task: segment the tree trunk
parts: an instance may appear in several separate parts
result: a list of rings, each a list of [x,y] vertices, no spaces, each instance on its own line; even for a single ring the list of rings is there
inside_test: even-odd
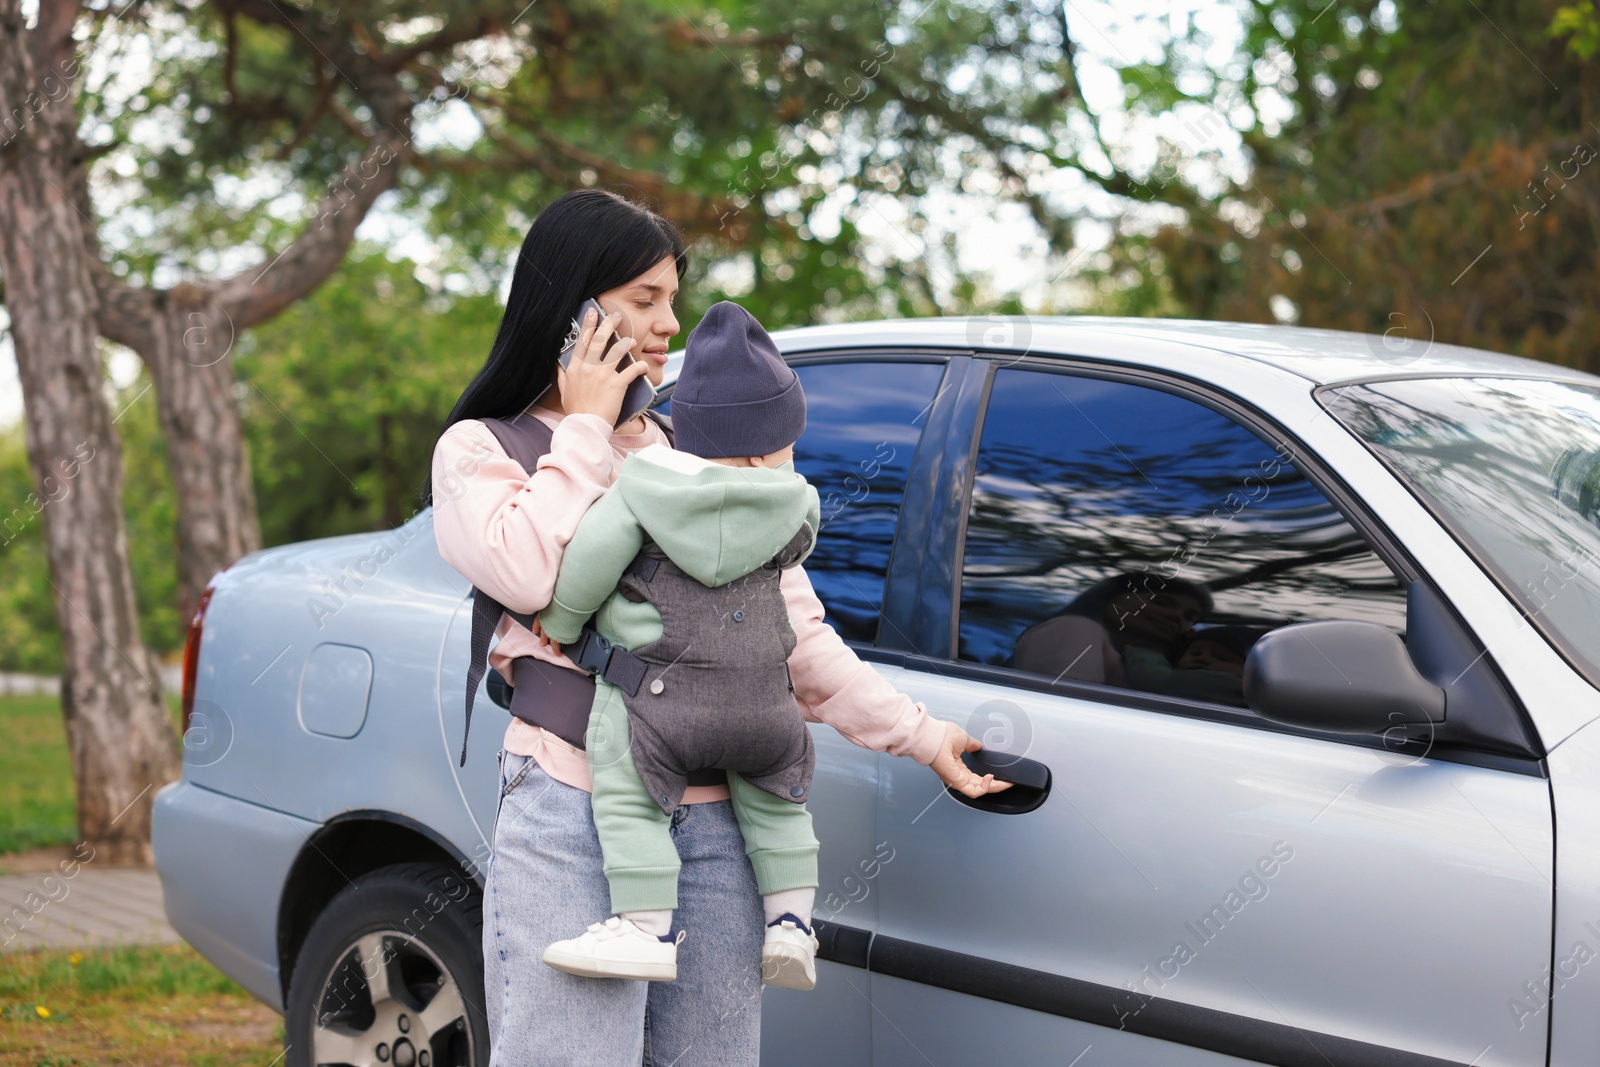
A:
[[[100,860],[148,862],[151,813],[155,788],[177,776],[178,751],[151,657],[142,643],[123,520],[120,446],[102,389],[103,373],[97,342],[97,298],[84,219],[69,191],[81,186],[85,155],[76,135],[75,4],[43,0],[35,30],[25,29],[18,0],[0,0],[0,116],[8,117],[0,159],[0,263],[25,407],[26,444],[38,494],[63,646],[62,705],[77,788],[78,826]]]
[[[205,586],[218,571],[262,546],[255,498],[239,409],[233,393],[233,348],[237,332],[229,313],[209,289],[183,283],[167,290],[136,290],[117,284],[108,286],[102,276],[102,327],[114,319],[121,327],[109,334],[137,350],[152,380],[177,505],[176,528],[180,619],[190,619]]]
[[[152,377],[178,505],[178,557],[181,618],[190,619],[203,588],[215,573],[261,546],[256,504],[238,404],[233,394],[233,344],[236,334],[226,312],[205,289],[183,285],[162,294],[152,328],[156,343],[142,355]]]

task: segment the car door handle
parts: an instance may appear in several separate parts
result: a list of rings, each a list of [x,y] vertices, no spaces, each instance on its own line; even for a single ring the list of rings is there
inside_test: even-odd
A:
[[[1049,767],[1041,762],[1024,757],[988,749],[963,753],[961,758],[968,768],[978,775],[993,774],[996,779],[1014,783],[1009,789],[976,797],[970,797],[948,786],[946,790],[961,803],[981,811],[1002,814],[1020,814],[1033,811],[1042,805],[1050,790],[1052,777]]]

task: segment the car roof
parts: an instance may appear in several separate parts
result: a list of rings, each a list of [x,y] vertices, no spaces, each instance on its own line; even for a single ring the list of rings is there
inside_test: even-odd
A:
[[[1078,348],[1092,338],[1102,344],[1108,339],[1160,341],[1192,346],[1274,366],[1320,385],[1383,377],[1512,375],[1567,380],[1600,386],[1600,377],[1544,362],[1430,340],[1432,326],[1425,319],[1419,332],[1404,329],[1400,319],[1387,336],[1297,326],[1191,320],[1086,316],[975,316],[869,321],[774,331],[774,338],[785,355],[844,347],[887,347],[980,348],[1045,356],[1101,358]]]

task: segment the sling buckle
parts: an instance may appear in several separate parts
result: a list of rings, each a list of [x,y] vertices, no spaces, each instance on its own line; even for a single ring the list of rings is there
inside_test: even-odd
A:
[[[581,669],[623,689],[630,696],[635,696],[645,674],[646,664],[626,648],[607,639],[591,626],[585,626],[575,647],[566,650],[570,659]]]
[[[603,673],[608,664],[610,654],[615,645],[591,627],[585,626],[582,630],[576,646],[565,650],[573,662],[581,669],[591,674]]]

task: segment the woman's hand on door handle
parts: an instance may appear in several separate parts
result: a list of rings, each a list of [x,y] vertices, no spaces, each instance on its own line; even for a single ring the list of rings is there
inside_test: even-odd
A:
[[[1010,789],[1014,783],[996,779],[993,774],[977,775],[961,760],[962,753],[982,749],[982,744],[956,723],[946,721],[944,741],[938,753],[929,765],[946,785],[969,797],[977,797]]]

